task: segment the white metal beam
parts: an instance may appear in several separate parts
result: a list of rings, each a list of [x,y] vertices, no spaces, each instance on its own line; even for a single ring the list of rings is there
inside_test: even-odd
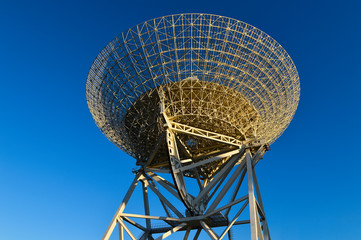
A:
[[[232,186],[234,182],[237,178],[245,166],[245,163],[241,163],[236,169],[233,173],[232,175],[220,192],[218,193],[216,198],[215,199],[209,207],[206,212],[206,214],[214,210],[218,205],[228,191],[231,186]]]
[[[124,223],[125,222],[121,221],[123,220],[118,218],[118,223],[121,225],[131,238],[133,240],[137,240],[132,233]]]
[[[205,231],[209,236],[212,240],[218,240],[219,238],[217,234],[203,221],[200,221],[201,226],[202,226]]]
[[[193,203],[195,205],[197,204],[203,199],[222,177],[224,172],[228,170],[230,168],[234,166],[234,165],[239,159],[242,156],[243,152],[243,151],[231,157],[225,165],[220,171],[212,180],[212,181],[207,184],[207,185],[199,194],[195,199]]]
[[[121,217],[125,216],[126,217],[136,218],[151,219],[159,220],[172,221],[179,222],[181,221],[180,218],[165,217],[157,216],[152,216],[136,214],[125,213],[121,213],[120,216]]]
[[[124,233],[122,225],[119,223],[118,224],[119,236],[119,240],[124,240]]]
[[[209,131],[198,128],[193,127],[183,124],[178,123],[171,121],[169,121],[169,125],[170,127],[173,131],[186,134],[203,138],[227,144],[237,146],[242,146],[243,142],[239,140],[229,136]]]
[[[162,195],[155,187],[150,184],[149,183],[149,188],[157,195],[159,199],[167,205],[179,218],[183,218],[184,216],[172,205],[174,204],[171,204],[169,200]]]
[[[118,216],[123,212],[134,190],[137,185],[139,180],[142,176],[141,173],[138,173],[135,177],[127,193],[119,207],[114,216],[105,233],[102,238],[102,240],[108,240],[114,229],[116,225]]]
[[[249,202],[250,220],[251,236],[251,240],[258,240],[257,220],[258,216],[258,212],[256,206],[256,200],[254,194],[254,190],[252,172],[252,168],[253,168],[251,160],[251,155],[249,151],[250,150],[247,150],[246,155],[247,172],[248,180],[248,192]]]
[[[228,209],[236,204],[237,204],[245,200],[247,200],[248,203],[248,195],[245,196],[240,198],[217,209],[209,213],[205,214],[205,218],[206,218],[215,214],[226,209]]]
[[[229,224],[220,237],[219,240],[222,240],[223,238],[226,234],[231,228],[234,224],[235,223],[239,216],[243,211],[247,205],[248,203],[248,199],[243,205],[241,208],[234,217],[232,221]]]
[[[183,171],[187,170],[200,166],[210,163],[214,161],[215,161],[228,157],[238,153],[245,150],[243,145],[242,148],[225,153],[209,158],[205,160],[201,161],[188,165],[184,166],[177,170],[178,171]]]
[[[248,170],[244,169],[238,181],[231,198],[230,202],[234,201],[234,199],[235,199],[240,188],[243,182],[245,175],[247,171]],[[229,207],[224,215],[228,218],[228,216],[231,210],[232,206],[230,207]]]
[[[255,170],[254,171],[254,167],[253,170],[253,178],[256,192],[258,200],[258,203],[261,210],[261,212],[263,216],[263,231],[265,239],[266,240],[270,240],[270,237],[268,225],[265,212],[264,207],[258,182]]]
[[[143,190],[142,188],[143,192],[143,197],[144,207],[145,215],[150,215],[149,202],[148,195],[147,182],[144,182],[143,180],[142,184]],[[150,230],[151,228],[151,223],[150,219],[146,219],[146,224],[147,230]]]
[[[157,238],[156,239],[156,240],[160,240],[164,239],[174,233],[181,229],[187,225],[186,223],[183,223],[179,225],[168,231],[161,236]]]

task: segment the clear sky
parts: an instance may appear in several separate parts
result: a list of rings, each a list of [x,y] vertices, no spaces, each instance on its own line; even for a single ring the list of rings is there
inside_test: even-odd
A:
[[[100,239],[133,178],[131,171],[136,162],[118,149],[102,134],[93,121],[87,107],[85,95],[86,78],[92,62],[102,48],[117,35],[128,28],[146,20],[175,13],[200,12],[222,15],[246,22],[264,31],[278,41],[291,56],[299,72],[301,83],[301,99],[294,119],[287,130],[271,147],[256,169],[268,218],[272,240],[320,240],[361,239],[361,160],[360,156],[361,114],[361,5],[359,1],[245,1],[237,0],[127,1],[23,1],[2,0],[0,6],[0,240],[27,240]]]

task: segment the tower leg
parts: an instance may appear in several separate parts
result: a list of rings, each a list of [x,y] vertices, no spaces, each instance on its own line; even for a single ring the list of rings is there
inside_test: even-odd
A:
[[[269,230],[254,166],[264,154],[261,148],[252,156],[249,149],[244,149],[232,154],[219,172],[211,178],[203,179],[202,186],[199,190],[199,194],[194,198],[198,203],[203,202],[205,207],[204,211],[197,215],[189,215],[182,199],[178,194],[176,184],[171,183],[161,176],[145,168],[138,171],[124,198],[101,240],[108,240],[118,222],[120,240],[128,239],[153,240],[160,240],[177,233],[177,238],[187,240],[191,238],[195,240],[199,238],[203,239],[208,235],[209,239],[216,240],[226,239],[231,240],[236,240],[238,236],[232,237],[230,232],[236,225],[245,224],[250,224],[251,240],[270,240]],[[143,200],[133,198],[144,207],[144,215],[124,212],[140,180]],[[151,193],[161,202],[160,208],[155,206],[153,202],[149,201]],[[163,205],[165,215],[158,214]],[[225,227],[221,234],[217,227]],[[157,217],[151,215],[153,211],[158,213]],[[248,205],[249,215],[244,211]],[[179,238],[179,232],[184,232],[183,236]],[[242,197],[242,189],[247,191]],[[199,162],[195,162],[197,167],[201,166]],[[192,165],[186,165],[187,168],[192,169]],[[161,224],[151,225],[155,222]],[[226,201],[228,195],[230,200]],[[200,181],[199,178],[193,181]],[[195,182],[196,187],[199,184]]]
[[[251,155],[249,151],[247,151],[246,156],[247,171],[248,179],[249,204],[250,216],[251,238],[253,240],[270,240],[270,236],[269,231],[262,200],[260,191],[256,174],[254,167],[254,163],[258,162],[257,158],[252,160]],[[261,225],[261,219],[263,224],[263,232]],[[255,193],[256,192],[257,199],[256,200]]]
[[[259,187],[258,182],[256,175],[256,173],[254,168],[254,166],[252,170],[253,176],[254,184],[258,199],[259,206],[261,211],[263,215],[263,220],[262,218],[263,225],[264,239],[267,240],[271,240],[268,227],[267,221],[263,204]]]
[[[258,232],[258,215],[256,207],[256,200],[254,194],[253,180],[251,156],[249,151],[247,151],[246,156],[246,160],[248,179],[248,193],[249,203],[250,219],[251,235],[251,239],[253,240],[257,240],[259,239]]]
[[[139,172],[135,177],[126,195],[123,200],[114,216],[105,233],[102,238],[102,240],[108,240],[114,229],[116,225],[118,220],[119,214],[123,212],[134,190],[137,185],[141,175]]]
[[[119,235],[119,240],[124,240],[124,234],[122,225],[118,223]]]

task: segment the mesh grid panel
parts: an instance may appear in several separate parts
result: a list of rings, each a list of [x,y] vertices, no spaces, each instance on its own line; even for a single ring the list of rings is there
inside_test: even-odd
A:
[[[231,136],[240,140],[261,139],[270,144],[276,140],[288,126],[297,108],[300,92],[300,85],[297,70],[288,54],[275,40],[260,30],[243,22],[231,18],[207,14],[177,14],[149,20],[125,31],[115,38],[99,53],[92,66],[88,75],[86,92],[89,109],[97,125],[106,136],[121,149],[138,159],[148,157],[162,130],[162,124],[159,120],[159,91],[165,92],[167,113],[172,120]]]

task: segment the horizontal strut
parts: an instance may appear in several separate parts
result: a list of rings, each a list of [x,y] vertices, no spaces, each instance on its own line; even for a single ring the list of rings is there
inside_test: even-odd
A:
[[[174,131],[177,132],[191,135],[204,138],[211,140],[236,146],[242,146],[243,142],[239,140],[232,137],[217,133],[198,128],[193,127],[183,124],[178,123],[171,121],[168,122],[170,128]]]

